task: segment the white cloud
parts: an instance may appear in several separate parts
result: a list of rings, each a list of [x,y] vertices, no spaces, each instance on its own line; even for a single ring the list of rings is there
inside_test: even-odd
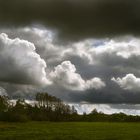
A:
[[[49,80],[52,81],[53,84],[58,84],[56,85],[63,86],[65,88],[73,90],[80,90],[84,91],[82,90],[93,89],[91,88],[95,89],[99,89],[105,87],[105,83],[99,78],[96,77],[89,80],[84,80],[81,76],[81,75],[76,72],[76,68],[75,65],[74,65],[69,61],[65,61],[60,64],[61,65],[56,66],[54,71],[52,71],[49,75]]]
[[[124,113],[128,115],[139,115],[140,113],[140,104],[130,104],[132,105],[128,104],[70,104],[71,106],[74,105],[74,106],[78,112],[79,114],[83,114],[85,111],[87,114],[91,113],[92,110],[96,108],[98,112],[102,112],[106,114],[108,114],[121,113],[119,112]]]
[[[42,59],[41,59],[40,55],[36,53],[34,44],[25,40],[22,40],[18,38],[12,39],[10,39],[5,33],[1,33],[3,34],[0,34],[0,67],[1,65],[0,72],[0,80],[3,81],[15,83],[30,84],[42,84],[46,82],[47,81],[46,76],[45,67],[46,69],[46,62]]]
[[[126,59],[132,56],[133,55],[139,56],[140,54],[140,50],[139,46],[140,40],[138,38],[130,37],[130,39],[128,40],[121,41],[117,41],[113,40],[113,39],[106,42],[102,45],[100,46],[102,47],[93,48],[93,51],[95,51],[95,53],[100,54],[106,53],[111,54],[113,54],[111,53],[118,55],[116,56],[121,56],[122,58],[126,58]]]
[[[129,84],[122,84],[121,80],[123,80],[122,75],[125,75],[129,73],[132,73],[138,77],[140,77],[140,64],[139,66],[140,58],[140,38],[138,38],[131,36],[117,38],[96,40],[98,39],[89,39],[78,42],[65,44],[56,43],[55,33],[45,28],[38,26],[21,28],[13,29],[1,29],[1,31],[6,32],[9,36],[11,38],[19,37],[29,42],[33,42],[33,45],[35,45],[36,49],[35,53],[39,55],[44,59],[48,66],[46,70],[47,76],[48,81],[52,83],[51,86],[46,86],[44,90],[48,91],[49,93],[70,101],[84,101],[84,100],[92,102],[122,102],[139,102],[139,94],[140,89],[138,85],[134,81]],[[17,70],[23,73],[19,75],[19,72],[16,72],[16,77],[14,73],[13,76],[18,78],[13,82],[24,83],[31,83],[37,79],[40,83],[40,76],[46,80],[46,74],[42,74],[40,66],[35,61],[32,67],[33,62],[31,62],[25,54],[24,58],[19,48],[21,48],[16,46],[14,56],[10,57],[11,60],[16,58],[19,52],[19,59],[20,61],[15,64],[15,60],[9,62],[11,63],[6,62],[6,59],[0,59],[0,65],[6,64],[6,69],[9,63],[9,67],[16,67],[16,71]],[[26,60],[31,66],[27,65],[33,70],[34,75],[30,77],[30,74],[27,74],[28,69],[24,67],[22,61],[27,57],[28,60]],[[13,81],[13,77],[11,77],[11,71],[4,72],[5,68],[1,68],[0,73],[0,79],[2,75],[7,76],[5,79]],[[121,79],[119,80],[121,88],[117,87],[110,79],[113,77],[117,77]],[[88,90],[86,89],[99,89],[102,94],[98,94],[98,91],[92,90]],[[39,72],[36,71],[35,64],[37,68],[39,66]],[[67,60],[71,62],[67,64],[62,62],[67,62]],[[26,71],[20,70],[22,69],[26,69]],[[134,91],[135,94],[130,94]],[[104,84],[98,84],[103,82]],[[105,82],[107,86],[104,86]],[[23,90],[21,88],[21,94]],[[85,94],[87,98],[84,98]],[[103,81],[100,79],[102,77]],[[117,81],[117,79],[113,78]],[[76,94],[81,93],[83,94]],[[7,78],[10,77],[10,79]]]
[[[126,90],[139,91],[140,91],[140,78],[138,78],[133,74],[127,74],[125,77],[121,78],[119,77],[115,79],[114,77],[110,80],[114,81],[116,83],[122,88]]]

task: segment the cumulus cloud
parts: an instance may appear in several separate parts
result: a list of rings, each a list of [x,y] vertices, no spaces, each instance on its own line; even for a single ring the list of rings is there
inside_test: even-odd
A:
[[[128,74],[124,77],[120,78],[121,77],[115,78],[113,77],[111,80],[118,84],[120,87],[126,90],[136,91],[140,91],[140,78],[138,78],[133,74]]]
[[[13,40],[20,37],[20,40],[28,40],[28,42],[33,42],[36,48],[35,52],[47,63],[47,67],[45,70],[47,79],[50,83],[46,87],[34,89],[26,87],[22,88],[21,86],[17,85],[12,86],[11,84],[5,86],[0,83],[0,86],[4,87],[7,91],[9,95],[14,95],[14,97],[18,97],[24,95],[24,97],[29,97],[34,91],[34,93],[40,90],[44,92],[48,91],[47,92],[61,98],[65,101],[72,102],[79,102],[84,101],[92,103],[140,103],[140,96],[138,88],[130,90],[126,90],[111,80],[112,77],[120,77],[120,79],[129,73],[133,73],[136,78],[140,77],[140,64],[139,66],[140,58],[140,48],[139,46],[140,42],[140,38],[132,36],[123,36],[110,39],[87,39],[82,41],[65,44],[57,44],[55,36],[55,32],[54,32],[47,28],[37,25],[35,26],[14,28],[10,29],[6,28],[1,28],[0,32],[4,32]],[[100,80],[106,85],[101,88],[97,88]],[[68,60],[68,64],[63,62],[67,62]],[[19,53],[17,51],[15,54]]]
[[[49,80],[53,82],[52,83],[62,86],[65,88],[67,88],[73,90],[81,90],[81,91],[89,89],[99,89],[105,87],[105,84],[100,78],[96,77],[89,80],[84,80],[81,76],[81,75],[76,72],[76,68],[75,65],[74,65],[69,61],[65,61],[63,62],[59,65],[54,68],[55,70],[50,73],[49,76]]]
[[[46,69],[46,62],[42,59],[41,59],[40,55],[36,53],[34,44],[25,40],[22,40],[18,38],[12,39],[10,39],[5,33],[1,33],[3,34],[0,34],[0,67],[1,65],[0,72],[0,81],[13,83],[22,84],[42,84],[46,82],[47,81],[46,76],[45,67]]]
[[[139,46],[140,40],[136,38],[132,38],[128,41],[123,41],[119,42],[114,40],[110,40],[110,41],[105,43],[103,46],[103,47],[94,48],[93,47],[92,52],[96,54],[93,54],[94,56],[99,55],[106,55],[104,54],[110,55],[108,56],[114,55],[118,57],[123,57],[121,58],[127,59],[133,56],[140,56],[140,48]]]

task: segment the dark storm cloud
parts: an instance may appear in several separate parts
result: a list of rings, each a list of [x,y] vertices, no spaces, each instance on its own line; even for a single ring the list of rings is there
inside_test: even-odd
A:
[[[35,22],[44,24],[48,27],[58,30],[59,36],[65,39],[74,40],[86,38],[97,37],[105,37],[118,35],[129,34],[140,35],[140,1],[136,0],[132,1],[133,0],[75,0],[33,0],[0,0],[0,19],[1,25],[25,25],[35,23]]]

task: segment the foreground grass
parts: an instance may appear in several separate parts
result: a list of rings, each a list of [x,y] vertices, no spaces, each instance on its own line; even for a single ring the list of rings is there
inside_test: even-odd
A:
[[[98,123],[90,122],[89,123],[83,122],[69,122],[63,123],[43,122],[38,122],[18,123],[10,123],[0,122],[0,140],[139,140],[140,138],[140,123],[102,123],[96,122]]]

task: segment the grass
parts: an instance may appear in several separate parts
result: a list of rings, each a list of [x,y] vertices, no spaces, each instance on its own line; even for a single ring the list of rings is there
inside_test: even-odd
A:
[[[97,123],[91,122],[63,122],[65,123],[60,122],[56,123],[52,122],[38,122],[18,123],[10,123],[0,122],[0,140],[139,140],[140,138],[140,123],[103,123],[95,122]]]

